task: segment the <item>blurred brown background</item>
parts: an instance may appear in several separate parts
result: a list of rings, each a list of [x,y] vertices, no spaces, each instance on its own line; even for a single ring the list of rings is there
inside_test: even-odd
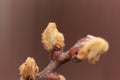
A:
[[[96,35],[97,36],[101,36],[108,40],[110,44],[110,49],[106,54],[102,56],[99,62],[94,65],[90,64],[86,62],[78,63],[74,63],[70,62],[64,65],[60,68],[59,67],[58,72],[66,76],[67,80],[120,80],[120,55],[119,50],[120,43],[119,45],[120,37],[119,38],[120,30],[120,1],[118,0],[0,0],[0,79],[3,80],[19,80],[19,73],[18,69],[20,64],[29,56],[33,56],[36,60],[41,70],[49,63],[48,54],[48,52],[44,50],[44,49],[41,43],[41,34],[49,22],[56,22],[60,31],[64,33],[66,45],[65,50],[69,49],[77,40],[87,35],[88,34]]]

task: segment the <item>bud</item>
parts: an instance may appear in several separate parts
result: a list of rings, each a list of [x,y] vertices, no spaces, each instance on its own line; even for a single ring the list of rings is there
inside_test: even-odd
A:
[[[106,52],[108,50],[109,46],[108,42],[102,38],[101,37],[97,37],[89,35],[88,34],[87,39],[84,43],[83,41],[83,44],[78,52],[77,57],[78,59],[83,60],[87,60],[89,62],[94,63],[99,60],[99,59],[101,55],[102,54]]]
[[[60,79],[61,80],[66,80],[64,76],[62,75],[58,75]]]
[[[47,80],[66,80],[64,76],[62,75],[60,75],[56,73],[49,73],[51,74],[47,75]]]
[[[45,49],[49,51],[54,49],[56,47],[59,49],[63,48],[65,44],[64,43],[64,38],[63,34],[58,31],[57,28],[56,24],[54,23],[49,23],[47,27],[42,34],[42,42],[44,45]]]
[[[47,80],[60,80],[59,76],[55,73],[52,73],[47,76]]]
[[[37,65],[38,64],[36,64],[34,59],[30,57],[28,57],[25,62],[25,63],[22,64],[19,68],[20,74],[22,78],[26,80],[27,79],[32,79],[33,80],[38,72],[39,70],[39,69]]]

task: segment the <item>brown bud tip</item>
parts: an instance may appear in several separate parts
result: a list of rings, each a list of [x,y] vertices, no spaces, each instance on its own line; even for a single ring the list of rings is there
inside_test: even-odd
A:
[[[72,47],[74,48],[71,48],[69,53],[72,58],[74,58],[74,57],[76,54],[78,50],[78,48],[76,47]]]
[[[23,79],[34,79],[39,70],[39,69],[34,59],[30,57],[28,57],[24,63],[19,67],[20,74]]]
[[[53,73],[52,73],[48,75],[47,80],[60,80],[59,76],[57,74]]]
[[[61,53],[60,51],[55,51],[51,54],[51,58],[54,60],[57,60],[59,57]]]
[[[108,49],[109,47],[109,45],[107,41],[100,37],[97,37],[89,35],[87,36],[88,40],[85,42],[84,43],[78,52],[77,57],[78,59],[82,60],[86,60],[92,63],[94,63],[99,60],[101,54],[105,53]]]
[[[54,47],[57,47],[59,49],[63,48],[65,44],[64,43],[64,38],[63,34],[58,31],[57,28],[56,24],[54,23],[49,23],[47,27],[42,34],[42,43],[43,43],[46,50],[50,51],[54,49]]]

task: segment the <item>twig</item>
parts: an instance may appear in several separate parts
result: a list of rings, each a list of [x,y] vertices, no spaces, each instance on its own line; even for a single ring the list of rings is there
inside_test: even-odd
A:
[[[63,47],[65,46],[64,42],[64,38],[63,34],[58,31],[55,23],[49,23],[48,27],[46,28],[42,34],[42,42],[44,45],[45,49],[52,53],[50,53],[50,62],[46,68],[40,72],[38,73],[39,70],[37,64],[36,64],[34,59],[29,57],[27,59],[19,68],[21,77],[20,80],[65,80],[64,76],[61,75],[56,72],[56,71],[60,66],[69,61],[79,62],[84,60],[90,62],[90,63],[94,63],[99,60],[100,56],[108,50],[109,46],[108,42],[102,38],[101,37],[97,37],[89,35],[77,41],[74,46],[69,49],[69,50],[65,52],[63,51]]]

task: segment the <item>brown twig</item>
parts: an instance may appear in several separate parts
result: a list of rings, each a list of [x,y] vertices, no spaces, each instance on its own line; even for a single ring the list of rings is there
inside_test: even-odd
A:
[[[58,68],[65,63],[71,60],[77,62],[79,62],[85,60],[91,63],[94,63],[99,60],[101,54],[105,53],[108,50],[109,46],[108,42],[102,38],[89,35],[77,41],[74,46],[69,49],[69,50],[65,52],[63,51],[64,43],[64,38],[63,34],[58,31],[55,23],[50,23],[43,33],[42,36],[42,41],[44,45],[45,49],[51,52],[50,55],[50,62],[46,68],[40,72],[38,74],[38,69],[39,71],[37,64],[36,64],[34,59],[29,57],[25,62],[25,63],[22,64],[19,69],[20,69],[20,73],[21,77],[20,80],[65,80],[65,78],[61,75],[56,72],[57,68]]]
[[[76,54],[80,48],[82,44],[81,43],[85,41],[86,38],[82,39],[80,39],[72,48],[65,52],[59,51],[52,51],[54,52],[50,54],[56,54],[57,52],[60,53],[58,59],[54,60],[56,59],[53,60],[52,58],[55,56],[51,56],[51,60],[47,67],[37,75],[35,80],[45,80],[43,79],[51,73],[55,73],[57,68],[58,68],[63,64],[71,60],[72,60],[72,56],[74,54]],[[72,55],[70,55],[71,53]]]

